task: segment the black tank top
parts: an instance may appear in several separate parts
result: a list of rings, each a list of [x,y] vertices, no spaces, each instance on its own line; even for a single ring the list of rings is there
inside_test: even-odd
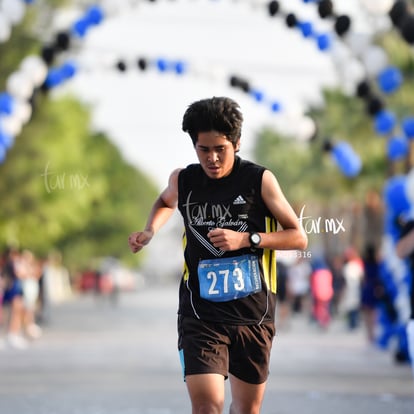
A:
[[[263,322],[274,321],[276,285],[276,260],[274,251],[267,249],[257,249],[254,254],[258,256],[262,283],[262,290],[247,297],[225,302],[213,302],[201,298],[197,270],[198,264],[201,259],[238,256],[253,252],[249,248],[228,252],[223,252],[212,245],[207,236],[208,231],[218,227],[243,232],[265,232],[276,231],[276,222],[261,198],[261,183],[265,168],[248,161],[236,157],[232,173],[221,179],[210,179],[199,164],[192,164],[180,172],[178,182],[178,207],[183,217],[185,229],[183,238],[184,256],[184,269],[180,285],[179,304],[179,315],[195,317],[207,321],[239,325],[256,324]]]

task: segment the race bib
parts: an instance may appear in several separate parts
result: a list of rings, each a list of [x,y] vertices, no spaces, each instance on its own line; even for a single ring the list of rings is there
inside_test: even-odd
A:
[[[242,256],[201,260],[198,266],[198,274],[200,289],[200,296],[205,299],[215,302],[223,302],[242,298],[260,291],[262,287],[260,276],[259,262],[257,256],[251,255],[242,255]]]

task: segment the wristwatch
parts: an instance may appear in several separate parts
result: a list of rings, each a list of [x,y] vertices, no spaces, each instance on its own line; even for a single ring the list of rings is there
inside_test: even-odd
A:
[[[261,236],[256,232],[251,232],[249,236],[250,246],[254,249],[258,247],[261,241]]]

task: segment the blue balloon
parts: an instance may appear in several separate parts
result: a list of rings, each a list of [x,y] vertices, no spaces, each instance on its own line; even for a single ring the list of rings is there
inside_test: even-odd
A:
[[[328,50],[331,48],[332,44],[331,37],[327,34],[320,34],[322,35],[318,35],[316,39],[319,50],[324,51]]]
[[[187,66],[186,62],[180,61],[176,62],[175,63],[174,68],[176,73],[180,75],[186,72],[187,70]]]
[[[262,102],[264,98],[264,93],[261,91],[256,89],[252,89],[250,92],[250,93],[257,102]]]
[[[2,92],[4,93],[0,93],[0,113],[3,113],[8,115],[12,114],[13,110],[14,103],[13,98],[11,95],[6,92]]]
[[[45,80],[45,85],[49,88],[53,88],[61,84],[64,80],[64,75],[61,69],[62,68],[53,68],[51,69],[50,69]]]
[[[387,143],[387,154],[389,159],[393,161],[395,161],[403,158],[408,154],[409,148],[408,142],[406,138],[402,137],[394,136],[389,139]]]
[[[0,144],[0,164],[3,163],[6,157],[6,154],[7,152],[3,145]]]
[[[402,128],[406,137],[409,139],[414,139],[414,117],[406,117],[402,122]]]
[[[398,216],[396,216],[394,212],[389,209],[386,209],[384,216],[384,231],[386,235],[390,236],[394,243],[395,242],[396,242],[400,239],[401,235],[401,230],[398,224]]]
[[[160,58],[156,60],[156,65],[159,71],[164,72],[168,70],[168,62],[167,60],[163,58]]]
[[[395,216],[399,216],[404,213],[406,213],[411,209],[410,202],[407,197],[406,190],[406,176],[400,175],[389,178],[385,184],[384,189],[384,200],[386,205]]]
[[[341,170],[345,176],[349,178],[353,178],[357,176],[360,172],[362,168],[362,164],[361,160],[358,155],[354,154],[348,158],[346,163],[343,164]]]
[[[349,144],[345,142],[340,142],[335,145],[332,149],[332,154],[334,158],[335,161],[340,162],[344,162],[350,153]]]
[[[72,27],[72,32],[73,30],[74,34],[82,38],[85,36],[89,28],[90,24],[85,18],[81,18],[74,23]]]
[[[361,170],[362,166],[361,161],[359,157],[354,151],[350,144],[343,141],[336,144],[332,149],[332,156],[335,162],[343,174],[348,177],[352,178],[358,175]]]
[[[274,112],[280,112],[282,108],[280,103],[276,101],[275,101],[271,103],[271,111]]]
[[[77,71],[77,67],[74,62],[69,61],[65,63],[60,67],[60,69],[61,73],[64,80],[72,78],[76,73]]]
[[[311,22],[306,22],[306,21],[304,22],[300,22],[298,25],[299,28],[302,34],[305,38],[311,37],[313,34],[313,26]]]
[[[89,8],[86,13],[84,19],[91,25],[97,25],[101,23],[104,17],[104,13],[102,8],[96,5],[94,5]]]
[[[380,135],[386,135],[390,133],[393,129],[396,123],[396,119],[395,115],[391,112],[386,110],[382,110],[384,111],[380,111],[375,117],[374,120],[375,131]]]
[[[31,4],[34,3],[35,0],[25,0],[23,1],[27,4]]]
[[[380,88],[384,93],[390,94],[394,92],[399,89],[399,88],[403,82],[403,77],[400,70],[395,67],[388,67],[381,72],[378,76],[377,80]]]

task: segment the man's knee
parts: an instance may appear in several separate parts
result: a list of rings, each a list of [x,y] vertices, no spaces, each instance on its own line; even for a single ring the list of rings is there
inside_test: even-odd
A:
[[[261,403],[259,402],[252,402],[247,404],[244,402],[238,402],[233,400],[230,406],[230,409],[229,414],[258,414],[260,413]]]
[[[202,401],[198,402],[196,401],[192,401],[192,413],[195,414],[221,414],[223,411],[224,405],[224,401]]]

